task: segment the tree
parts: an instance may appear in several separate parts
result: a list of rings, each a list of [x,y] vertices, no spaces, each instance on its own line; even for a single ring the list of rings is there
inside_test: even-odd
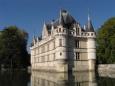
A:
[[[5,65],[7,67],[11,67],[15,68],[20,67],[26,67],[28,64],[28,60],[27,62],[28,58],[28,55],[29,57],[27,50],[26,46],[27,48],[28,34],[28,33],[23,30],[20,29],[15,26],[9,26],[11,27],[6,27],[2,32],[1,30],[0,39],[0,60],[1,64]]]
[[[105,63],[103,64],[108,63],[115,63],[115,17],[109,19],[101,26],[102,27],[98,29],[97,34],[97,62],[100,63]]]

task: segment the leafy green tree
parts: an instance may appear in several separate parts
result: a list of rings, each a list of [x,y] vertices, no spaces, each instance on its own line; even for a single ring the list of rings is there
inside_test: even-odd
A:
[[[28,57],[29,59],[28,55],[29,57],[27,50],[26,46],[27,48],[28,33],[23,30],[20,29],[15,26],[9,26],[11,27],[6,27],[2,32],[1,30],[0,39],[0,63],[6,67],[10,67],[14,68],[21,67],[25,67],[29,64]]]
[[[103,64],[108,63],[115,63],[115,17],[109,19],[101,26],[102,27],[98,29],[97,34],[97,62],[100,63],[105,63]]]

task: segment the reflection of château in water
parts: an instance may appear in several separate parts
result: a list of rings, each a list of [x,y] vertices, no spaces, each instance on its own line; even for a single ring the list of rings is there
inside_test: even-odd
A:
[[[93,72],[81,72],[70,74],[66,73],[62,74],[64,73],[45,73],[41,72],[43,73],[35,71],[33,73],[32,71],[31,80],[31,86],[97,86],[95,75],[95,73]]]
[[[77,71],[95,70],[95,61],[96,57],[95,50],[95,34],[94,29],[91,22],[90,18],[88,16],[88,22],[86,26],[84,28],[80,26],[80,25],[66,10],[62,10],[61,9],[59,18],[57,20],[47,24],[45,23],[43,27],[42,36],[43,37],[34,37],[33,40],[31,48],[31,61],[32,69],[35,70],[47,70],[59,72],[67,72],[68,70]]]

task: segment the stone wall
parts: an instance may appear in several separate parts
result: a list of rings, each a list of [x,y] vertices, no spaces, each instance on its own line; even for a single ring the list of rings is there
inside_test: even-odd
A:
[[[115,72],[115,64],[101,64],[99,65],[98,66],[98,70],[100,73],[103,72]]]

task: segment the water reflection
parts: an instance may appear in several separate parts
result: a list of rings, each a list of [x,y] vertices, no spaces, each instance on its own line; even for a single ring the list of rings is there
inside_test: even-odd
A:
[[[31,86],[97,86],[95,74],[94,72],[84,72],[70,73],[66,74],[68,73],[46,73],[33,71],[31,77]]]
[[[3,71],[5,72],[0,72],[0,86],[115,86],[115,73],[111,72],[113,73],[108,73],[108,72],[106,73],[102,72],[104,73],[95,74],[95,72],[85,72],[69,73],[50,73],[42,72],[32,71],[31,73],[31,77],[30,74],[24,71],[13,71],[11,72],[7,71]]]
[[[16,71],[0,71],[0,86],[28,86],[28,84],[30,81],[30,76],[27,72],[23,71],[18,71],[20,70]]]
[[[98,86],[115,86],[115,72],[100,72],[98,77],[97,78]]]

